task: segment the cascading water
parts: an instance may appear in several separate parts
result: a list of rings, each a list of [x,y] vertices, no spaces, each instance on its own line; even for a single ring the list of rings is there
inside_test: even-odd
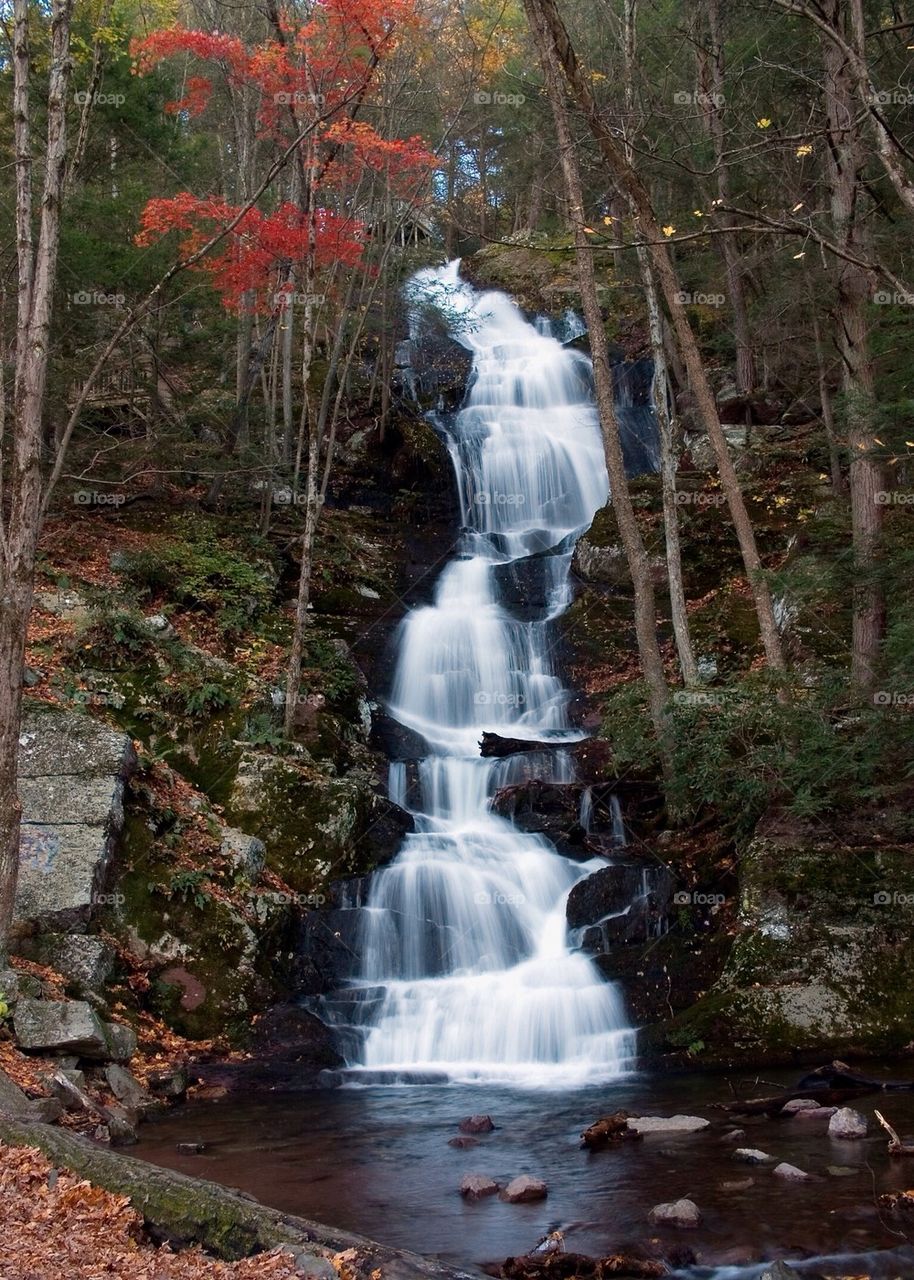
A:
[[[527,1085],[588,1083],[625,1073],[636,1047],[619,997],[586,956],[568,948],[564,904],[573,885],[604,862],[580,863],[561,857],[545,839],[521,832],[489,809],[495,790],[532,776],[567,783],[575,776],[564,744],[580,738],[567,719],[568,694],[553,668],[554,620],[571,600],[569,569],[575,541],[607,498],[608,486],[587,358],[525,320],[511,300],[498,293],[479,294],[460,280],[456,262],[414,276],[409,292],[414,308],[435,307],[458,342],[472,353],[473,367],[464,407],[442,423],[457,474],[463,530],[459,554],[441,574],[434,604],[410,612],[403,624],[389,714],[422,737],[428,749],[410,789],[402,763],[391,768],[391,794],[415,814],[416,828],[390,866],[374,875],[363,920],[360,988],[372,1013],[355,1068],[379,1078],[441,1074],[452,1080],[502,1080]],[[538,588],[536,616],[520,619],[507,609],[501,585],[523,566]],[[479,740],[484,730],[548,745],[501,759],[481,758]]]

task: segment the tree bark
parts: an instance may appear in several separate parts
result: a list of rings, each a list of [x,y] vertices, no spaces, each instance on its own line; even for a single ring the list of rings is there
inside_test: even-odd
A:
[[[868,272],[854,261],[842,259],[837,273],[837,345],[840,357],[848,449],[855,579],[853,595],[851,681],[861,694],[872,689],[885,625],[885,602],[877,576],[884,508],[876,497],[886,486],[874,436],[875,384],[869,341],[867,309],[871,298],[871,283]],[[831,212],[836,244],[852,258],[865,257],[868,246],[859,211],[866,154],[855,118],[854,71],[840,44],[828,39],[823,41],[826,116],[829,133],[827,155]],[[829,0],[825,14],[838,32],[847,16],[843,0]]]
[[[45,171],[36,247],[32,235],[32,143],[29,110],[30,53],[28,0],[14,0],[14,99],[17,205],[16,213],[19,278],[17,345],[9,468],[0,497],[0,838],[0,954],[5,953],[13,912],[18,874],[21,807],[17,792],[19,722],[21,706],[23,666],[41,512],[42,487],[40,467],[52,304],[57,272],[62,194],[64,187],[67,143],[66,102],[70,71],[70,29],[73,0],[54,0],[51,18],[51,56],[48,89]]]
[[[614,399],[614,389],[607,340],[598,302],[592,248],[585,231],[583,188],[569,124],[561,71],[548,33],[533,0],[524,0],[544,74],[555,122],[561,163],[568,195],[584,316],[588,330],[593,361],[594,384],[612,500],[633,585],[635,630],[642,672],[647,685],[651,718],[666,773],[669,769],[669,725],[667,713],[668,690],[657,636],[655,598],[650,566],[628,488]]]
[[[627,161],[597,105],[554,0],[525,0],[529,10],[543,21],[574,98],[581,109],[618,186],[633,203],[643,237],[647,241],[657,279],[667,307],[693,395],[714,452],[722,489],[725,494],[740,548],[759,623],[760,634],[769,667],[776,673],[784,673],[786,665],[769,589],[751,523],[698,346],[682,303],[680,285],[665,239],[658,224],[650,197],[637,172]]]

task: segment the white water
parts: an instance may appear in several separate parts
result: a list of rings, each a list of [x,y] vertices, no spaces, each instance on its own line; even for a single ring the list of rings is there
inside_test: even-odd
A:
[[[561,857],[543,838],[518,831],[488,808],[495,789],[530,776],[569,782],[574,774],[561,744],[581,737],[567,721],[567,693],[553,669],[554,619],[570,602],[569,568],[575,540],[606,500],[608,488],[600,434],[589,386],[589,361],[528,322],[504,294],[478,294],[459,280],[457,263],[419,273],[410,284],[413,305],[439,309],[453,336],[473,354],[473,369],[464,407],[445,423],[459,487],[463,529],[460,555],[441,574],[434,604],[412,611],[404,621],[389,713],[424,738],[429,752],[419,765],[413,810],[417,827],[391,865],[373,877],[363,932],[361,985],[384,990],[358,1064],[371,1072],[444,1072],[450,1079],[508,1081],[529,1086],[592,1082],[623,1074],[634,1052],[634,1038],[615,988],[601,980],[591,960],[567,946],[564,903],[573,884],[604,863],[581,864]],[[502,602],[503,575],[524,564],[538,582],[542,606],[534,620],[513,618]],[[498,760],[480,758],[480,735],[485,731],[556,744],[554,748]],[[401,762],[391,769],[391,794],[401,805],[407,801],[406,769]]]

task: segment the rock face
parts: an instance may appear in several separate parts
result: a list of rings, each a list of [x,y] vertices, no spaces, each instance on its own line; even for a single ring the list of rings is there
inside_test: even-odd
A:
[[[642,942],[658,936],[663,932],[673,886],[673,877],[663,865],[628,861],[601,868],[573,887],[568,897],[566,911],[569,929],[583,929],[582,946],[588,951],[601,952],[620,942]]]
[[[914,865],[908,848],[866,844],[866,832],[844,831],[841,858],[820,831],[788,819],[774,818],[762,824],[741,858],[739,928],[721,976],[689,1010],[648,1030],[644,1049],[664,1051],[701,1040],[704,1046],[702,1060],[716,1065],[789,1061],[812,1052],[838,1056],[850,1050],[880,1054],[900,1050],[914,1038],[914,973],[906,940],[914,930]]]
[[[667,1226],[683,1229],[690,1229],[698,1227],[701,1222],[701,1214],[697,1205],[689,1199],[681,1199],[676,1201],[660,1204],[650,1210],[648,1217],[652,1225],[659,1226]]]
[[[102,1060],[127,1061],[136,1052],[136,1037],[130,1029],[120,1024],[104,1023],[89,1004],[81,1001],[48,1002],[23,997],[17,1003],[14,1018],[14,1029],[19,1046],[27,1052],[52,1052]]]
[[[123,784],[137,763],[130,738],[83,714],[30,710],[24,714],[20,736],[19,767],[23,820],[20,844],[20,865],[13,931],[25,932],[36,923],[58,929],[85,924],[102,904],[107,870],[114,842],[123,823]]]
[[[841,1139],[856,1140],[865,1138],[868,1130],[868,1122],[862,1114],[851,1108],[846,1107],[836,1110],[829,1120],[828,1133],[831,1138]]]
[[[529,1175],[521,1175],[509,1181],[502,1194],[502,1198],[509,1203],[524,1203],[538,1201],[546,1198],[548,1193],[546,1182]]]

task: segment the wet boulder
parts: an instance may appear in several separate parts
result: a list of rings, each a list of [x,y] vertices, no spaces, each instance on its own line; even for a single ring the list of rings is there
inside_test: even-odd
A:
[[[32,998],[22,998],[17,1003],[14,1019],[14,1031],[20,1047],[27,1052],[71,1054],[86,1058],[111,1061],[127,1061],[136,1051],[136,1037],[131,1029],[121,1024],[103,1022],[88,1003],[81,1001],[43,1001]]]
[[[702,1215],[697,1205],[690,1199],[684,1198],[679,1200],[656,1205],[649,1211],[648,1218],[652,1225],[671,1227],[679,1229],[693,1229],[698,1227],[702,1220]]]
[[[868,1123],[866,1119],[860,1112],[848,1107],[837,1109],[829,1120],[828,1129],[829,1137],[846,1140],[858,1140],[867,1137]]]
[[[499,1190],[499,1184],[487,1175],[479,1174],[468,1174],[462,1180],[460,1186],[460,1193],[465,1199],[476,1200],[497,1194]]]
[[[628,861],[601,868],[574,886],[569,894],[566,906],[566,916],[569,928],[584,930],[581,944],[585,950],[600,953],[620,942],[644,942],[663,933],[673,886],[673,875],[661,864]]]
[[[492,1132],[496,1127],[490,1115],[486,1114],[473,1114],[461,1120],[458,1127],[462,1134],[474,1135]]]
[[[509,1203],[525,1203],[539,1201],[546,1198],[548,1194],[547,1184],[542,1180],[529,1175],[519,1175],[509,1182],[502,1193],[502,1199]]]

